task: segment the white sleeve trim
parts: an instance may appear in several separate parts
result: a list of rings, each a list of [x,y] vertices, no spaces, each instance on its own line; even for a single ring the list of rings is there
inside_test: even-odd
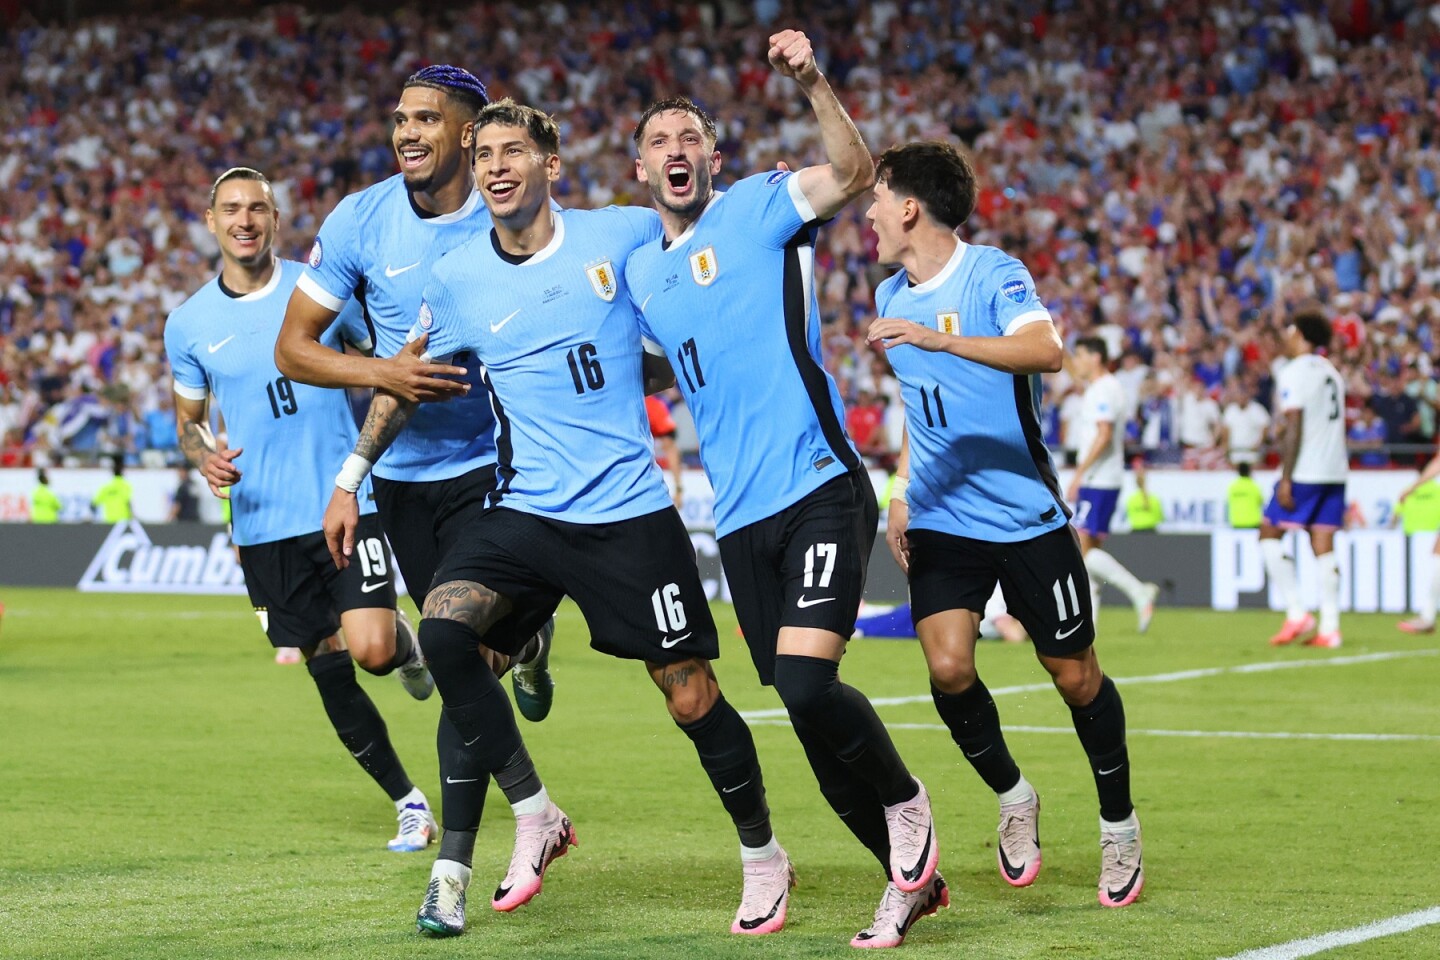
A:
[[[323,288],[307,273],[302,273],[297,283],[297,287],[319,305],[338,314],[345,305],[346,300],[334,296]]]
[[[366,336],[360,342],[351,341],[347,341],[357,349],[363,352],[370,353],[374,351],[374,343],[372,338]]]
[[[642,336],[642,344],[643,352],[652,356],[665,358],[667,355],[662,345],[657,342]]]
[[[1007,336],[1014,334],[1022,327],[1034,322],[1042,321],[1053,322],[1048,310],[1038,309],[1021,314],[1012,319],[1003,332]]]
[[[193,387],[183,384],[176,379],[173,384],[173,389],[176,394],[188,400],[197,401],[203,401],[207,400],[209,393],[208,388],[204,387]]]
[[[787,178],[786,183],[788,193],[797,212],[806,224],[819,220],[813,207],[801,188],[799,172]]]

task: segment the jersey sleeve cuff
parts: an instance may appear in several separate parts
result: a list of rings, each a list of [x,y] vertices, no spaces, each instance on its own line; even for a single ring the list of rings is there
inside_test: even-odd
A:
[[[174,392],[179,396],[188,400],[197,401],[205,401],[208,396],[208,388],[204,387],[194,387],[184,384],[176,379],[173,383]]]
[[[371,353],[375,350],[373,339],[367,336],[358,341],[352,340],[348,341],[352,346],[361,351],[367,353]]]
[[[819,219],[813,207],[800,186],[800,176],[796,174],[786,178],[786,186],[794,207],[804,223],[813,223]]]
[[[336,313],[340,312],[346,303],[345,299],[336,297],[319,285],[309,273],[302,273],[297,283],[297,287],[319,305]]]
[[[1004,330],[1004,335],[1008,336],[1014,334],[1021,328],[1033,322],[1046,321],[1053,321],[1048,311],[1043,309],[1029,311],[1013,318]]]

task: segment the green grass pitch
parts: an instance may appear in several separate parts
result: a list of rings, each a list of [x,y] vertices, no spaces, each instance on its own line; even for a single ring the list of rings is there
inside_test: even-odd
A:
[[[563,608],[556,647],[557,706],[545,724],[521,726],[551,794],[575,821],[581,846],[551,868],[543,895],[511,916],[493,913],[487,900],[508,859],[514,823],[501,795],[493,789],[478,846],[466,937],[426,941],[412,927],[433,855],[387,853],[394,809],[338,745],[303,667],[277,667],[243,599],[110,596],[8,588],[0,631],[0,957],[57,958],[783,958],[854,956],[847,940],[868,922],[882,888],[877,869],[824,805],[787,726],[754,726],[777,830],[800,875],[784,933],[751,941],[726,932],[741,889],[736,838],[684,738],[640,667],[590,652],[577,610]],[[918,958],[1216,958],[1440,905],[1440,660],[1434,640],[1397,634],[1390,617],[1347,616],[1344,650],[1270,649],[1264,640],[1279,623],[1273,615],[1161,609],[1149,636],[1136,636],[1128,610],[1103,613],[1100,660],[1125,694],[1137,806],[1145,828],[1147,889],[1135,907],[1111,912],[1096,904],[1097,813],[1092,781],[1060,698],[1044,688],[996,695],[1013,753],[1042,796],[1043,873],[1031,889],[1011,890],[994,866],[995,801],[960,756],[926,700],[879,707],[907,761],[932,791],[952,908],[918,924],[900,956]],[[433,744],[438,697],[417,705],[393,679],[363,677],[413,778],[438,802]],[[853,642],[842,675],[873,698],[924,697],[929,687],[914,643],[864,640]],[[729,607],[716,607],[725,654],[716,666],[726,695],[743,711],[776,709],[778,698],[758,686]],[[1440,925],[1323,953],[1327,960],[1440,957]],[[978,657],[991,689],[1044,683],[1030,648],[986,644]],[[1380,653],[1400,656],[1309,668],[1235,671],[1245,665],[1323,661]],[[1262,733],[1402,735],[1418,740],[1255,738]],[[1162,682],[1125,680],[1201,670]]]

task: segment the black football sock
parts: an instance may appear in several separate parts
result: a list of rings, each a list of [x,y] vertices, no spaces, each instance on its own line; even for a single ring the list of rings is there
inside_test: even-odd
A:
[[[959,694],[947,694],[932,686],[932,697],[939,715],[951,732],[952,738],[965,757],[991,790],[998,794],[1014,788],[1020,781],[1020,772],[1007,747],[993,698],[978,676],[972,686]]]
[[[794,729],[810,764],[823,797],[858,841],[876,857],[887,880],[890,876],[890,844],[884,809],[873,786],[837,757],[826,739],[802,724],[795,724]]]
[[[838,681],[838,663],[827,659],[806,656],[778,655],[775,664],[775,686],[795,725],[803,725],[820,734],[839,758],[873,786],[882,804],[889,806],[908,801],[916,796],[918,787],[869,701],[862,693]]]
[[[1093,772],[1099,798],[1101,818],[1113,822],[1125,820],[1133,811],[1130,792],[1130,779],[1124,709],[1120,694],[1109,676],[1102,678],[1099,693],[1088,706],[1071,708],[1074,725]]]
[[[358,683],[353,662],[347,650],[313,656],[307,663],[307,668],[315,683],[326,712],[341,741],[360,765],[385,791],[392,801],[400,801],[414,788],[391,744],[386,726],[374,704]]]
[[[495,774],[495,780],[510,803],[515,804],[534,796],[542,790],[542,783],[526,747],[521,743],[518,749]]]
[[[465,749],[459,733],[442,709],[437,730],[437,751],[440,765],[443,833],[441,839],[439,858],[457,861],[467,866],[471,865],[478,828],[482,817],[488,788],[489,774],[481,768],[474,757]]]
[[[453,620],[426,618],[421,621],[419,632],[420,643],[443,703],[443,710],[459,732],[461,749],[470,754],[474,766],[469,768],[492,774],[504,767],[522,745],[512,706],[499,681],[479,653],[479,640],[470,628]]]
[[[723,805],[735,824],[742,846],[763,847],[773,839],[762,774],[751,732],[734,707],[721,695],[708,713],[696,721],[677,725],[693,742],[702,765]]]

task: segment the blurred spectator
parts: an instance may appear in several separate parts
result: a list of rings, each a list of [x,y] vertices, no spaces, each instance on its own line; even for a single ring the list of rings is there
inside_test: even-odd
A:
[[[1354,423],[1347,429],[1347,440],[1353,465],[1359,467],[1374,468],[1390,466],[1390,458],[1384,449],[1388,431],[1385,423],[1373,408],[1364,408]]]
[[[1226,404],[1222,413],[1221,424],[1222,443],[1225,448],[1229,462],[1233,465],[1244,463],[1254,464],[1258,462],[1271,421],[1270,413],[1245,390],[1243,386],[1237,384],[1228,391]]]
[[[157,467],[177,464],[181,459],[173,397],[169,390],[158,393],[156,406],[143,417],[143,450],[140,461],[147,467]]]
[[[43,467],[37,470],[37,482],[30,495],[30,521],[36,524],[53,524],[58,522],[62,502],[50,487],[47,471]]]
[[[1198,376],[1183,381],[1177,403],[1178,438],[1182,447],[1198,455],[1207,454],[1216,448],[1220,434],[1221,418],[1219,406]]]
[[[113,477],[102,485],[92,499],[92,505],[98,512],[97,518],[103,522],[113,524],[131,519],[133,515],[132,507],[133,487],[123,476],[123,458],[117,456],[113,461]]]
[[[1265,496],[1258,484],[1251,476],[1251,464],[1244,462],[1237,465],[1238,476],[1230,484],[1227,490],[1227,519],[1230,526],[1235,529],[1258,529],[1261,525]]]
[[[683,502],[683,464],[677,441],[677,425],[666,402],[657,395],[646,395],[645,400],[647,415],[652,436],[658,448],[656,461],[661,468],[670,472],[672,480],[672,501],[678,510]]]
[[[884,406],[869,390],[861,390],[855,402],[850,405],[846,415],[847,431],[860,454],[872,463],[882,462],[889,452],[884,428]]]
[[[177,467],[177,486],[171,497],[171,507],[168,518],[172,522],[196,522],[200,521],[199,506],[199,498],[193,480],[189,466]]]
[[[1127,519],[1133,532],[1154,532],[1165,519],[1162,502],[1146,489],[1146,467],[1142,457],[1136,457],[1132,462],[1134,480],[1137,488],[1126,498],[1125,507]]]

